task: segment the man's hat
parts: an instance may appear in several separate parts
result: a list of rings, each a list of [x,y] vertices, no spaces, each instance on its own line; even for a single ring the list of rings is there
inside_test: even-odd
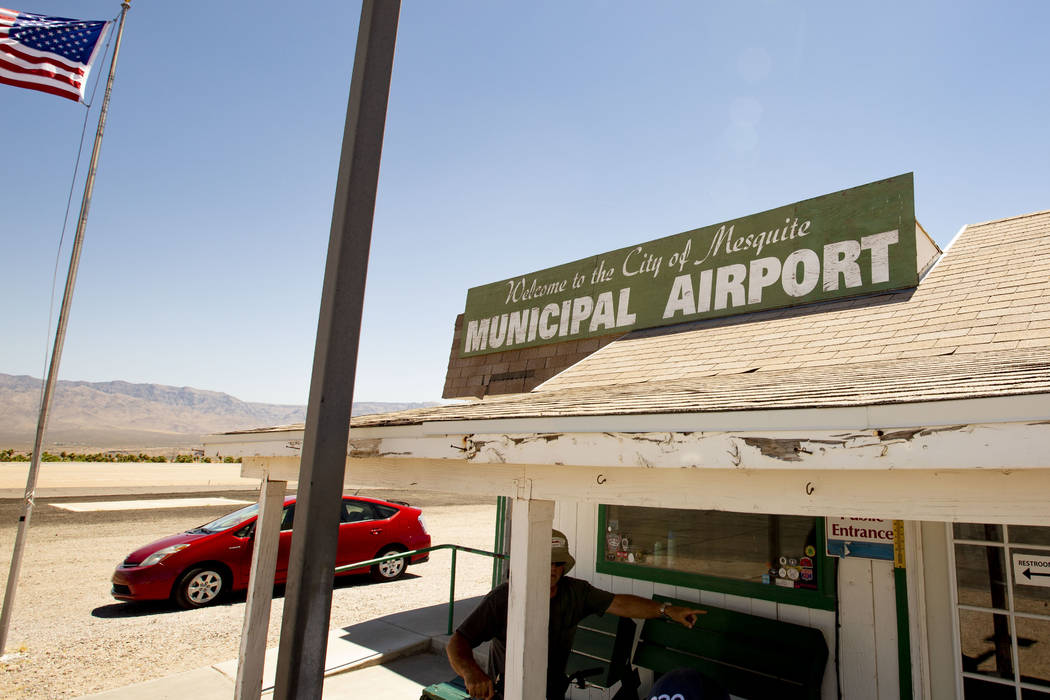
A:
[[[564,573],[568,573],[575,564],[575,560],[569,552],[567,538],[562,532],[556,530],[552,530],[551,547],[551,560],[552,564],[564,563],[565,566]]]

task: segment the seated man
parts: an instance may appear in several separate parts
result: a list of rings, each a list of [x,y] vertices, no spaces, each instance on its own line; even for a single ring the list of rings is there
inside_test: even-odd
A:
[[[610,613],[624,617],[647,619],[663,616],[691,629],[697,616],[706,611],[662,603],[633,595],[615,594],[595,588],[585,581],[564,576],[576,563],[569,551],[565,535],[554,529],[551,544],[550,604],[548,644],[547,700],[563,700],[568,683],[565,670],[578,623],[588,615]],[[451,637],[446,650],[451,666],[463,678],[470,697],[485,700],[493,698],[496,688],[502,684],[505,662],[509,584],[504,583],[491,591]],[[490,676],[474,660],[472,649],[491,639],[489,659]]]

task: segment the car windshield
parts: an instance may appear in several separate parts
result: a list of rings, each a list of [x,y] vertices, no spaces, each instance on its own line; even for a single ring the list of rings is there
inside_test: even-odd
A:
[[[202,526],[190,530],[190,532],[217,532],[226,530],[242,523],[246,520],[256,515],[258,510],[258,503],[243,508],[223,516]]]

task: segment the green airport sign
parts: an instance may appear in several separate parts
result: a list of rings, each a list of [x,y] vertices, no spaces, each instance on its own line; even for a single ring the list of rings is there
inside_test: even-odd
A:
[[[905,174],[632,246],[468,290],[461,356],[479,355],[704,319],[794,306],[912,287],[918,284],[913,174]]]

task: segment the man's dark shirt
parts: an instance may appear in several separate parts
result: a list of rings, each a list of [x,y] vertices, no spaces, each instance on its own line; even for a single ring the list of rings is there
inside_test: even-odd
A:
[[[564,577],[559,581],[557,593],[550,601],[550,617],[548,642],[547,700],[563,700],[567,685],[565,671],[578,623],[590,614],[603,614],[612,602],[614,594],[596,588],[587,582],[579,579]],[[504,676],[509,584],[505,583],[490,592],[457,630],[474,647],[492,639],[489,658],[489,674],[498,684]]]

